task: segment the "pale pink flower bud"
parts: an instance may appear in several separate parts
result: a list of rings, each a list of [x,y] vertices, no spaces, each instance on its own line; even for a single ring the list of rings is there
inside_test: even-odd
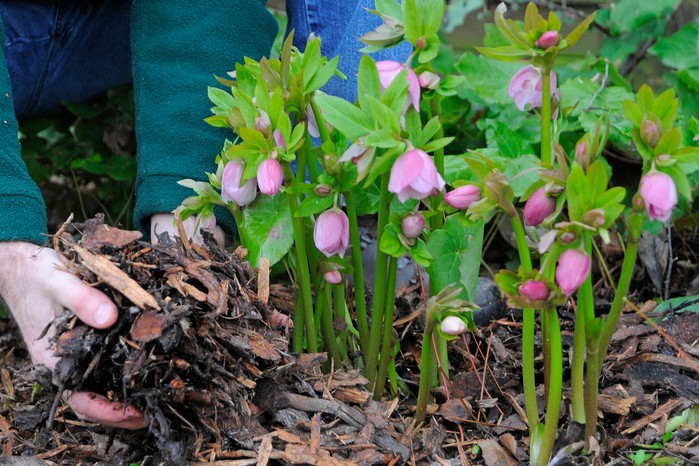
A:
[[[520,295],[523,297],[533,301],[539,301],[547,299],[549,294],[549,290],[547,286],[544,282],[536,280],[529,280],[520,286],[519,291]]]
[[[545,50],[558,44],[559,40],[559,33],[554,30],[550,30],[543,33],[540,37],[535,43],[537,47]]]
[[[418,80],[421,88],[433,90],[437,88],[440,81],[440,77],[435,73],[429,71],[425,71],[419,75]]]
[[[308,132],[311,137],[316,138],[320,138],[320,133],[315,115],[310,104],[307,107],[307,118]],[[331,131],[332,127],[327,121],[325,124],[327,129]]]
[[[470,205],[481,199],[481,191],[479,187],[475,185],[464,185],[449,192],[444,195],[444,200],[452,207],[462,210],[469,209]]]
[[[467,328],[465,322],[460,318],[456,316],[450,315],[452,316],[447,316],[441,321],[440,328],[443,333],[447,335],[457,336],[462,334],[466,332]]]
[[[221,185],[221,197],[224,202],[231,202],[240,206],[244,206],[249,204],[255,199],[257,192],[257,183],[255,178],[248,179],[241,187],[241,180],[244,168],[244,163],[240,160],[235,160],[227,163],[222,174]]]
[[[589,211],[584,214],[582,219],[583,223],[590,226],[594,228],[598,228],[603,226],[605,222],[605,213],[603,209],[597,208]]]
[[[422,233],[425,227],[425,219],[423,215],[419,212],[410,212],[402,219],[401,226],[402,231],[404,235],[408,238],[415,238],[419,237]]]
[[[649,147],[654,149],[657,145],[661,135],[662,125],[656,116],[645,116],[640,125],[640,137],[643,143]]]
[[[590,271],[591,263],[590,257],[585,253],[579,250],[573,249],[568,249],[561,254],[556,271],[556,280],[565,295],[571,295],[580,287],[587,277]]]
[[[547,196],[546,192],[544,188],[539,188],[532,194],[526,202],[523,211],[524,221],[527,226],[536,226],[543,222],[543,220],[554,212],[556,208],[556,201],[554,198]]]
[[[376,149],[375,147],[370,147],[368,148],[360,144],[355,142],[347,148],[339,160],[341,162],[351,161],[352,163],[356,165],[358,173],[358,181],[360,181],[366,177],[373,161]]]
[[[438,193],[444,189],[445,182],[438,172],[434,163],[427,153],[419,149],[411,149],[402,154],[394,163],[391,169],[388,190],[396,194],[400,202],[404,202],[410,198],[421,200]]]
[[[323,278],[327,283],[335,285],[341,283],[342,281],[342,274],[337,270],[329,270],[323,274]]]
[[[271,121],[267,113],[260,109],[259,111],[261,115],[255,118],[255,129],[259,131],[265,135],[269,135],[269,131],[271,127]]]
[[[283,182],[284,175],[283,174],[283,170],[278,160],[274,159],[266,159],[258,166],[257,175],[257,182],[260,190],[263,194],[274,195],[278,192]]]
[[[542,78],[541,71],[537,68],[530,64],[521,69],[513,76],[508,89],[508,96],[513,98],[518,109],[523,111],[527,109],[532,109],[541,107],[542,103]],[[555,73],[551,71],[550,78],[551,97],[554,95],[557,89],[557,78]]]
[[[678,201],[676,185],[671,177],[665,173],[661,172],[652,172],[643,177],[640,188],[640,193],[645,203],[649,218],[655,220],[667,221],[671,218],[673,210]]]
[[[273,133],[273,138],[276,144],[281,147],[285,152],[287,148],[286,143],[286,142],[282,133],[279,129],[276,129]]]
[[[376,63],[382,88],[386,89],[391,83],[403,70],[407,69],[408,93],[410,102],[406,106],[406,111],[411,103],[416,110],[419,111],[420,98],[420,83],[414,71],[410,68],[397,61],[388,60],[384,60]]]
[[[343,258],[349,243],[349,221],[347,215],[342,211],[336,208],[322,212],[316,219],[314,226],[314,241],[316,246],[325,256],[330,257],[336,254]]]

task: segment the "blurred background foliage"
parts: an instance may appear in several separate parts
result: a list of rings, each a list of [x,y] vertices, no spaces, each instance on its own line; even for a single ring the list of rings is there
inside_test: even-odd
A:
[[[570,153],[578,139],[595,125],[602,114],[609,118],[612,128],[605,154],[611,165],[619,165],[616,182],[622,185],[635,185],[641,166],[630,138],[629,125],[621,118],[623,100],[631,98],[644,81],[658,93],[672,86],[679,97],[684,145],[696,144],[699,131],[699,55],[697,38],[699,34],[699,2],[695,0],[623,0],[615,1],[536,1],[543,13],[552,8],[565,21],[564,34],[593,11],[598,11],[594,25],[584,39],[558,60],[556,70],[562,97],[561,108],[576,106],[565,127],[560,129],[563,148]],[[72,211],[78,221],[104,212],[108,222],[130,228],[134,194],[136,145],[133,130],[133,96],[130,89],[113,89],[100,100],[83,104],[65,103],[66,113],[20,122],[24,159],[47,200],[50,232],[55,230]],[[465,77],[456,94],[443,100],[446,133],[457,138],[447,149],[448,153],[461,154],[470,149],[486,147],[498,151],[514,174],[521,173],[534,166],[540,142],[537,120],[518,110],[506,93],[511,76],[523,65],[516,63],[501,63],[479,55],[472,48],[477,45],[497,46],[504,40],[491,23],[496,2],[481,0],[450,0],[443,26],[445,44],[434,65],[441,74],[459,74]],[[277,52],[286,23],[283,0],[271,0],[268,4],[280,23],[280,36],[276,46]],[[524,13],[525,0],[509,0],[508,17],[521,20]],[[695,172],[691,181],[696,199],[699,172]],[[209,115],[192,115],[192,118],[204,118]]]

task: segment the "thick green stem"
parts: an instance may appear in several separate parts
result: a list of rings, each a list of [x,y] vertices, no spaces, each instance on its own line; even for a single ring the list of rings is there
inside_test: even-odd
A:
[[[356,315],[359,334],[360,345],[363,357],[367,357],[367,353],[369,344],[369,333],[366,303],[366,298],[362,257],[361,252],[361,240],[359,232],[356,205],[352,193],[348,191],[343,194],[345,199],[350,229],[350,237],[352,261],[354,272],[354,282]]]
[[[325,350],[329,352],[333,362],[333,367],[338,367],[341,362],[341,355],[337,344],[333,322],[332,303],[332,285],[325,283],[323,289],[324,309],[322,309],[320,318],[322,327],[323,343],[324,341]]]
[[[587,377],[584,390],[585,400],[585,450],[589,452],[590,444],[590,438],[596,434],[599,379],[598,373],[599,369],[599,339],[588,335],[587,348]]]
[[[416,407],[415,419],[417,426],[425,420],[427,403],[431,392],[431,380],[430,373],[431,373],[436,361],[432,346],[432,336],[437,320],[432,311],[426,318],[425,329],[423,333],[421,356],[421,361],[419,389]]]
[[[530,308],[524,308],[523,313],[522,342],[522,369],[523,387],[525,398],[525,407],[530,434],[532,438],[536,435],[538,427],[538,413],[535,376],[535,367],[534,363],[535,355],[535,310]],[[511,218],[513,229],[515,236],[521,265],[524,272],[531,272],[532,268],[531,258],[524,229],[521,220],[518,215]]]
[[[378,371],[374,388],[374,399],[379,400],[383,394],[389,364],[393,358],[393,353],[392,349],[393,337],[394,298],[396,285],[397,261],[397,257],[390,257],[388,272],[384,316],[383,331]]]
[[[583,389],[586,343],[586,333],[585,328],[588,322],[594,319],[594,300],[591,275],[590,273],[578,290],[578,297],[577,310],[574,334],[571,376],[571,399],[573,414],[573,418],[577,423],[585,424],[585,394]],[[592,246],[592,239],[590,234],[585,232],[583,236],[584,249],[591,258]]]
[[[542,116],[541,153],[542,166],[549,167],[552,161],[551,126],[551,95],[550,88],[551,84],[550,71],[544,71],[542,74]]]
[[[306,245],[303,219],[295,217],[295,213],[298,208],[298,200],[296,195],[287,191],[293,226],[294,241],[296,246],[297,284],[297,295],[302,295],[302,300],[308,352],[317,352],[316,330],[312,301],[311,283],[308,260],[308,255]],[[288,163],[284,165],[285,176],[287,180],[293,180],[293,174]]]
[[[381,176],[381,183],[378,218],[377,233],[377,244],[374,286],[373,293],[372,312],[368,351],[366,362],[366,375],[369,382],[369,386],[372,388],[376,381],[377,366],[383,326],[386,283],[387,263],[387,255],[380,250],[381,238],[389,217],[389,194],[388,189],[389,177],[387,173]]]
[[[540,446],[535,464],[540,465],[547,465],[551,454],[557,431],[558,424],[562,390],[562,373],[563,369],[562,358],[562,348],[560,328],[557,312],[554,307],[550,307],[542,311],[542,317],[548,321],[549,325],[551,348],[551,353],[550,382],[548,395],[544,428]]]

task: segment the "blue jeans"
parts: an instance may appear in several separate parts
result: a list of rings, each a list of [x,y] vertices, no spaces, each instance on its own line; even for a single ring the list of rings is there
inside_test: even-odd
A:
[[[130,0],[0,0],[0,17],[4,21],[6,58],[12,83],[16,115],[20,118],[43,115],[59,110],[62,101],[84,102],[100,95],[110,88],[129,84],[132,78],[129,39]],[[323,39],[323,52],[330,57],[340,54],[340,68],[348,77],[347,82],[334,77],[324,91],[354,101],[356,94],[356,73],[361,55],[358,51],[363,45],[357,38],[380,24],[380,18],[365,11],[365,7],[373,7],[373,0],[324,1],[320,0],[286,0],[290,29],[296,29],[294,44],[303,50],[309,33],[314,33]],[[375,58],[405,60],[411,51],[403,45],[377,54]]]

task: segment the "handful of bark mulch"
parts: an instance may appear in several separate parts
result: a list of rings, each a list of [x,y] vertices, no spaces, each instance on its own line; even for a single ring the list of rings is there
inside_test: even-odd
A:
[[[344,403],[365,404],[370,396],[362,386],[367,381],[355,373],[338,373],[330,380],[318,371],[326,355],[305,355],[297,358],[287,353],[288,340],[283,331],[269,328],[268,277],[257,277],[246,262],[220,248],[211,237],[205,236],[205,247],[164,237],[155,245],[139,241],[141,234],[109,227],[99,218],[75,226],[84,235],[78,243],[63,227],[52,240],[67,269],[109,295],[120,311],[118,322],[106,331],[85,326],[69,311],[52,322],[57,332],[52,341],[55,354],[61,358],[53,373],[53,382],[59,389],[48,421],[51,425],[64,389],[94,392],[142,409],[149,423],[147,433],[118,431],[111,440],[128,446],[124,461],[150,455],[156,463],[187,464],[192,460],[246,458],[245,453],[259,464],[261,454],[287,463],[340,464],[352,458],[351,464],[376,464],[407,456],[409,451],[386,432],[376,405],[372,421],[371,409],[357,410]],[[320,422],[328,414],[344,434],[326,433],[334,441],[321,443]],[[317,392],[335,394],[331,399],[319,399]],[[263,289],[258,293],[258,278]],[[270,429],[269,424],[283,427]]]

